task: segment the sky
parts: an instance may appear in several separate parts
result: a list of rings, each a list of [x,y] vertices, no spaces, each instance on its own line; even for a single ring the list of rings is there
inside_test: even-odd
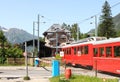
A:
[[[0,0],[0,26],[10,29],[8,28],[18,28],[27,31],[27,32],[32,34],[33,32],[33,21],[35,21],[36,22],[35,27],[36,31],[35,32],[37,36],[37,19],[38,13],[40,16],[40,28],[39,26],[40,32],[40,36],[43,36],[43,33],[48,29],[54,24],[60,24],[66,23],[67,25],[71,25],[75,23],[78,23],[80,30],[82,33],[86,33],[87,32],[91,29],[95,28],[95,18],[92,18],[90,17],[96,15],[97,17],[97,22],[99,22],[99,17],[101,14],[102,7],[105,1],[106,0]],[[120,1],[118,0],[107,0],[111,6],[112,16],[115,16],[120,13]],[[118,5],[115,5],[116,4]],[[115,7],[112,7],[113,6]],[[45,17],[42,17],[43,16]],[[44,23],[45,22],[47,23]]]

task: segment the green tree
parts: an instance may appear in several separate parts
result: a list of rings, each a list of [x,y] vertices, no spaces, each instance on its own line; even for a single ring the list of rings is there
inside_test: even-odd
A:
[[[72,38],[74,38],[75,40],[79,39],[78,40],[82,38],[80,31],[80,27],[79,29],[77,22],[76,24],[73,24],[70,29]]]
[[[5,61],[5,54],[6,56],[5,49],[5,44],[7,41],[6,37],[4,35],[3,31],[0,31],[0,48],[1,46],[0,51],[0,63],[2,63],[2,65]]]
[[[71,33],[71,37],[75,39],[75,40],[79,39],[77,40],[88,37],[88,35],[86,34],[84,34],[80,32],[80,28],[79,28],[77,23],[76,23],[72,25],[68,25],[64,23],[62,24],[62,28],[64,28],[70,31]],[[78,36],[78,37],[77,38],[77,36]]]
[[[21,45],[15,44],[17,45],[10,46],[7,50],[7,57],[18,58],[19,58],[23,57],[22,53],[23,55],[23,51],[20,46]]]
[[[100,23],[98,29],[98,34],[99,36],[103,36],[108,38],[112,37],[116,37],[116,32],[114,26],[113,19],[111,15],[112,15],[111,12],[111,8],[108,2],[106,0],[103,6],[102,13],[102,14],[100,18]]]
[[[62,24],[62,28],[64,28],[70,31],[70,27],[71,29],[70,25],[68,25],[64,23]]]
[[[42,42],[46,41],[45,40],[45,38],[43,37],[39,37],[39,40]]]
[[[23,54],[23,50],[21,49],[20,45],[16,44],[17,45],[12,45],[9,43],[7,41],[6,37],[4,35],[3,31],[0,31],[0,63],[4,64],[6,60],[7,57],[19,58],[24,56],[21,54]]]

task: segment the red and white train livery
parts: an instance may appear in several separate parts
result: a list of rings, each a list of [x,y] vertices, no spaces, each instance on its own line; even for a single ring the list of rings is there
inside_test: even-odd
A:
[[[107,39],[99,37],[92,37],[79,41],[75,42],[62,47],[62,51],[64,52],[64,57],[63,55],[62,60],[73,65],[76,65],[89,66],[95,69],[99,70],[113,73],[120,74],[120,37],[117,38]]]

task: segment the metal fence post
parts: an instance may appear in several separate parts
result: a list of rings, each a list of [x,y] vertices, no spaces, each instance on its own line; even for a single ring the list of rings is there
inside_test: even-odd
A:
[[[95,77],[97,77],[97,60],[95,60]]]

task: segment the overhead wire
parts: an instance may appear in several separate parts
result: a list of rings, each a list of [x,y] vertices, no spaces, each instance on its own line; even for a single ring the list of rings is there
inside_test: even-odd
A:
[[[120,2],[117,3],[110,7],[112,8],[120,4]]]
[[[91,19],[95,16],[99,16],[97,15],[101,14],[101,12],[98,13],[93,15],[80,21],[77,23],[80,24],[87,21]],[[120,4],[120,2],[117,2],[117,3],[111,6],[111,8],[113,8]],[[50,21],[54,22],[55,21],[49,18],[45,17],[43,18],[45,18],[49,21]],[[73,21],[72,20],[72,22],[73,22]],[[75,21],[74,20],[74,22],[75,22]]]
[[[102,13],[100,12],[96,14],[91,16],[91,17],[85,19],[79,22],[80,23],[82,23],[86,21],[91,19],[91,18],[100,14]],[[112,8],[120,4],[120,2],[117,3],[110,7]]]

